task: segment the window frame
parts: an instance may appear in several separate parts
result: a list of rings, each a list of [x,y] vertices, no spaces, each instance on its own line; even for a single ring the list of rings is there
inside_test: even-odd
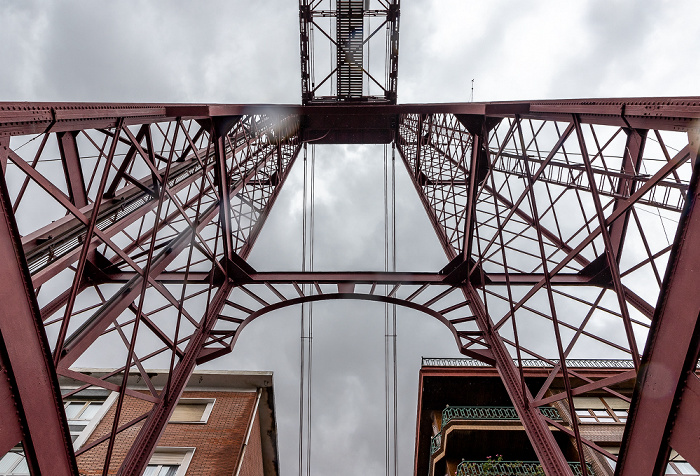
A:
[[[90,419],[85,427],[81,430],[73,444],[74,450],[77,450],[84,444],[117,399],[118,395],[116,392],[110,392],[104,400],[96,414]],[[63,399],[64,409],[64,413],[66,407],[69,403],[80,402],[85,402],[85,405],[81,411],[81,412],[85,411],[89,403],[101,400],[101,397],[93,398],[89,398],[76,396],[75,398],[70,397],[66,399]],[[71,419],[65,418],[70,426],[71,421],[85,421],[87,420]]]
[[[18,456],[19,458],[7,471],[0,473],[1,476],[6,476],[21,475],[30,474],[30,472],[24,473],[14,473],[13,471],[20,465],[24,462],[26,464],[26,456],[23,449],[21,446],[22,445],[14,447],[4,455],[0,456],[0,459],[4,459],[7,455],[12,453]]]
[[[183,405],[194,404],[192,405],[201,404],[207,404],[201,418],[199,421],[188,421],[174,420],[170,419],[167,423],[172,424],[206,424],[212,412],[214,405],[216,401],[216,398],[180,398],[176,404],[175,408],[182,403]]]
[[[171,456],[176,455],[181,455],[182,458],[175,476],[185,476],[193,457],[196,447],[156,447],[147,465],[171,465],[175,463],[158,462],[159,456],[163,456],[167,455]]]
[[[700,474],[700,470],[694,469],[695,473],[687,473],[681,472],[684,470],[677,467],[676,464],[679,463],[687,464],[693,467],[690,463],[686,461],[683,457],[674,450],[672,450],[668,461],[666,467],[665,474],[668,475],[678,476],[679,475],[694,475]],[[670,467],[676,472],[672,473],[668,473],[668,469]]]
[[[605,398],[596,396],[597,397],[587,397],[597,399],[600,403],[600,407],[593,408],[588,405],[588,408],[584,407],[578,408],[574,402],[576,416],[579,424],[611,424],[616,425],[621,424],[625,425],[629,415],[629,409],[613,409],[605,400]],[[594,414],[597,411],[602,411],[606,412],[606,416]],[[626,416],[616,415],[616,411],[620,412],[622,411],[626,412]],[[615,421],[600,421],[601,418],[611,418]],[[585,412],[587,411],[589,415],[579,415],[579,412]],[[586,420],[588,421],[581,420],[581,417],[588,419],[594,419],[595,421]]]
[[[601,448],[616,456],[619,456],[620,447],[616,446],[614,447],[610,447],[604,446]],[[617,463],[616,461],[611,459],[604,455],[602,455],[606,462],[609,467],[614,471],[616,467]]]

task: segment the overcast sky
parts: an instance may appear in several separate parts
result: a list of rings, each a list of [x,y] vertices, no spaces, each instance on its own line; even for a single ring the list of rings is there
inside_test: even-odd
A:
[[[300,102],[298,4],[293,1],[59,1],[0,0],[0,37],[2,65],[0,101],[75,101],[261,103],[296,103]],[[694,1],[518,1],[403,1],[401,10],[398,97],[400,103],[467,101],[475,79],[475,101],[589,97],[697,95],[700,2]],[[378,303],[322,303],[315,306],[312,443],[313,474],[384,474],[384,307]],[[383,269],[382,147],[354,146],[317,147],[316,231],[315,269]],[[274,370],[282,475],[297,473],[299,309],[273,313],[246,328],[234,353],[208,365],[212,368]],[[402,310],[399,315],[399,475],[412,472],[419,356],[456,356],[457,350],[447,329],[422,315]],[[299,269],[301,245],[301,166],[295,167],[249,261],[259,270]],[[435,271],[447,262],[401,164],[397,162],[397,233],[400,238],[397,251],[398,269]]]

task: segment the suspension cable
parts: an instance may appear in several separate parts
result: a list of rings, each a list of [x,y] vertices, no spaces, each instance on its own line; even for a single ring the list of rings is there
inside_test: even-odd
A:
[[[390,476],[390,444],[391,440],[390,427],[390,391],[389,384],[390,380],[389,369],[389,356],[390,352],[389,343],[389,337],[390,332],[389,323],[389,304],[385,302],[384,308],[385,352],[384,358],[385,394],[385,468],[386,476]],[[383,167],[383,187],[384,209],[384,271],[387,272],[389,267],[389,254],[388,250],[389,246],[388,199],[388,178],[387,149],[385,144],[384,148]],[[384,294],[388,295],[388,286],[384,284]]]
[[[311,432],[312,400],[312,380],[313,358],[313,302],[310,302],[308,308],[308,358],[307,383],[307,476],[311,475]],[[309,246],[309,265],[310,271],[314,271],[314,246],[315,224],[315,145],[312,143],[311,159],[310,182],[310,223]],[[314,294],[313,285],[310,284],[310,294]]]
[[[397,392],[398,388],[397,371],[397,309],[396,304],[392,304],[392,345],[393,353],[392,357],[393,365],[393,418],[394,428],[393,426],[394,437],[393,441],[394,447],[394,476],[397,476],[398,460],[398,405]],[[391,179],[392,187],[392,228],[391,232],[392,240],[392,271],[396,273],[396,204],[395,143],[392,142],[392,175]]]
[[[311,475],[311,434],[312,400],[313,339],[313,302],[306,304],[302,302],[301,306],[300,353],[299,423],[299,475],[303,476],[304,470],[307,476]],[[302,223],[302,272],[307,271],[307,261],[309,270],[313,270],[314,266],[315,192],[315,145],[311,149],[311,164],[309,169],[308,160],[307,145],[304,143],[304,167],[303,190]],[[314,284],[302,284],[302,293],[309,296],[314,294]]]
[[[397,350],[396,339],[397,333],[396,304],[391,304],[391,319],[389,313],[389,304],[385,302],[385,433],[386,437],[385,450],[385,467],[387,476],[393,473],[396,476],[398,460],[398,441]],[[391,270],[396,272],[396,199],[395,176],[395,150],[392,145],[391,179],[389,176],[389,169],[387,148],[385,144],[384,151],[384,241],[384,263],[385,271],[389,271],[391,260]],[[391,180],[391,202],[389,198],[389,180]],[[388,286],[385,285],[385,295],[388,295]]]
[[[298,452],[299,476],[302,476],[303,463],[304,421],[304,416],[305,388],[304,384],[305,380],[305,333],[304,304],[303,301],[301,305],[300,328],[300,377],[299,400],[299,432],[298,437],[299,445]],[[304,166],[303,187],[302,220],[302,272],[306,271],[306,247],[307,235],[306,231],[307,225],[307,215],[306,211],[307,205],[307,145],[304,143],[304,151],[303,162]]]

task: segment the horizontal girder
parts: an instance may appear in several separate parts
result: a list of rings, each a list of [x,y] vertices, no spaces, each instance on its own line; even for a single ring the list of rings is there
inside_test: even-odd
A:
[[[674,98],[631,98],[496,102],[484,103],[403,104],[399,105],[325,105],[303,106],[298,105],[240,104],[220,105],[154,104],[64,103],[0,103],[0,135],[20,135],[114,127],[119,117],[124,118],[125,125],[171,121],[177,118],[203,120],[213,117],[266,114],[297,115],[302,116],[302,130],[305,116],[312,121],[339,118],[340,123],[332,125],[331,131],[364,130],[363,124],[369,119],[375,124],[377,115],[393,118],[401,114],[460,114],[483,115],[496,118],[513,117],[518,114],[526,118],[570,121],[570,114],[578,114],[582,123],[600,124],[641,129],[688,131],[700,116],[700,97],[678,97]],[[391,132],[397,123],[389,121],[385,126],[371,128]],[[348,143],[339,139],[336,143]]]

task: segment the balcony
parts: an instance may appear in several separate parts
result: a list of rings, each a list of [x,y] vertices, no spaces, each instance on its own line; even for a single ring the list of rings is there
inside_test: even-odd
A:
[[[442,412],[441,425],[443,429],[451,420],[463,420],[518,421],[519,418],[514,407],[484,406],[447,406]],[[552,420],[562,421],[562,418],[556,408],[546,406],[537,408],[546,417]],[[431,438],[431,456],[439,451],[442,445],[442,431]]]
[[[544,471],[540,463],[536,462],[504,461],[462,461],[457,468],[456,476],[509,476],[513,475],[536,476],[544,476]],[[583,476],[583,472],[580,463],[576,462],[568,462],[569,466],[575,476]],[[596,476],[590,463],[586,463],[587,472],[589,476]]]

